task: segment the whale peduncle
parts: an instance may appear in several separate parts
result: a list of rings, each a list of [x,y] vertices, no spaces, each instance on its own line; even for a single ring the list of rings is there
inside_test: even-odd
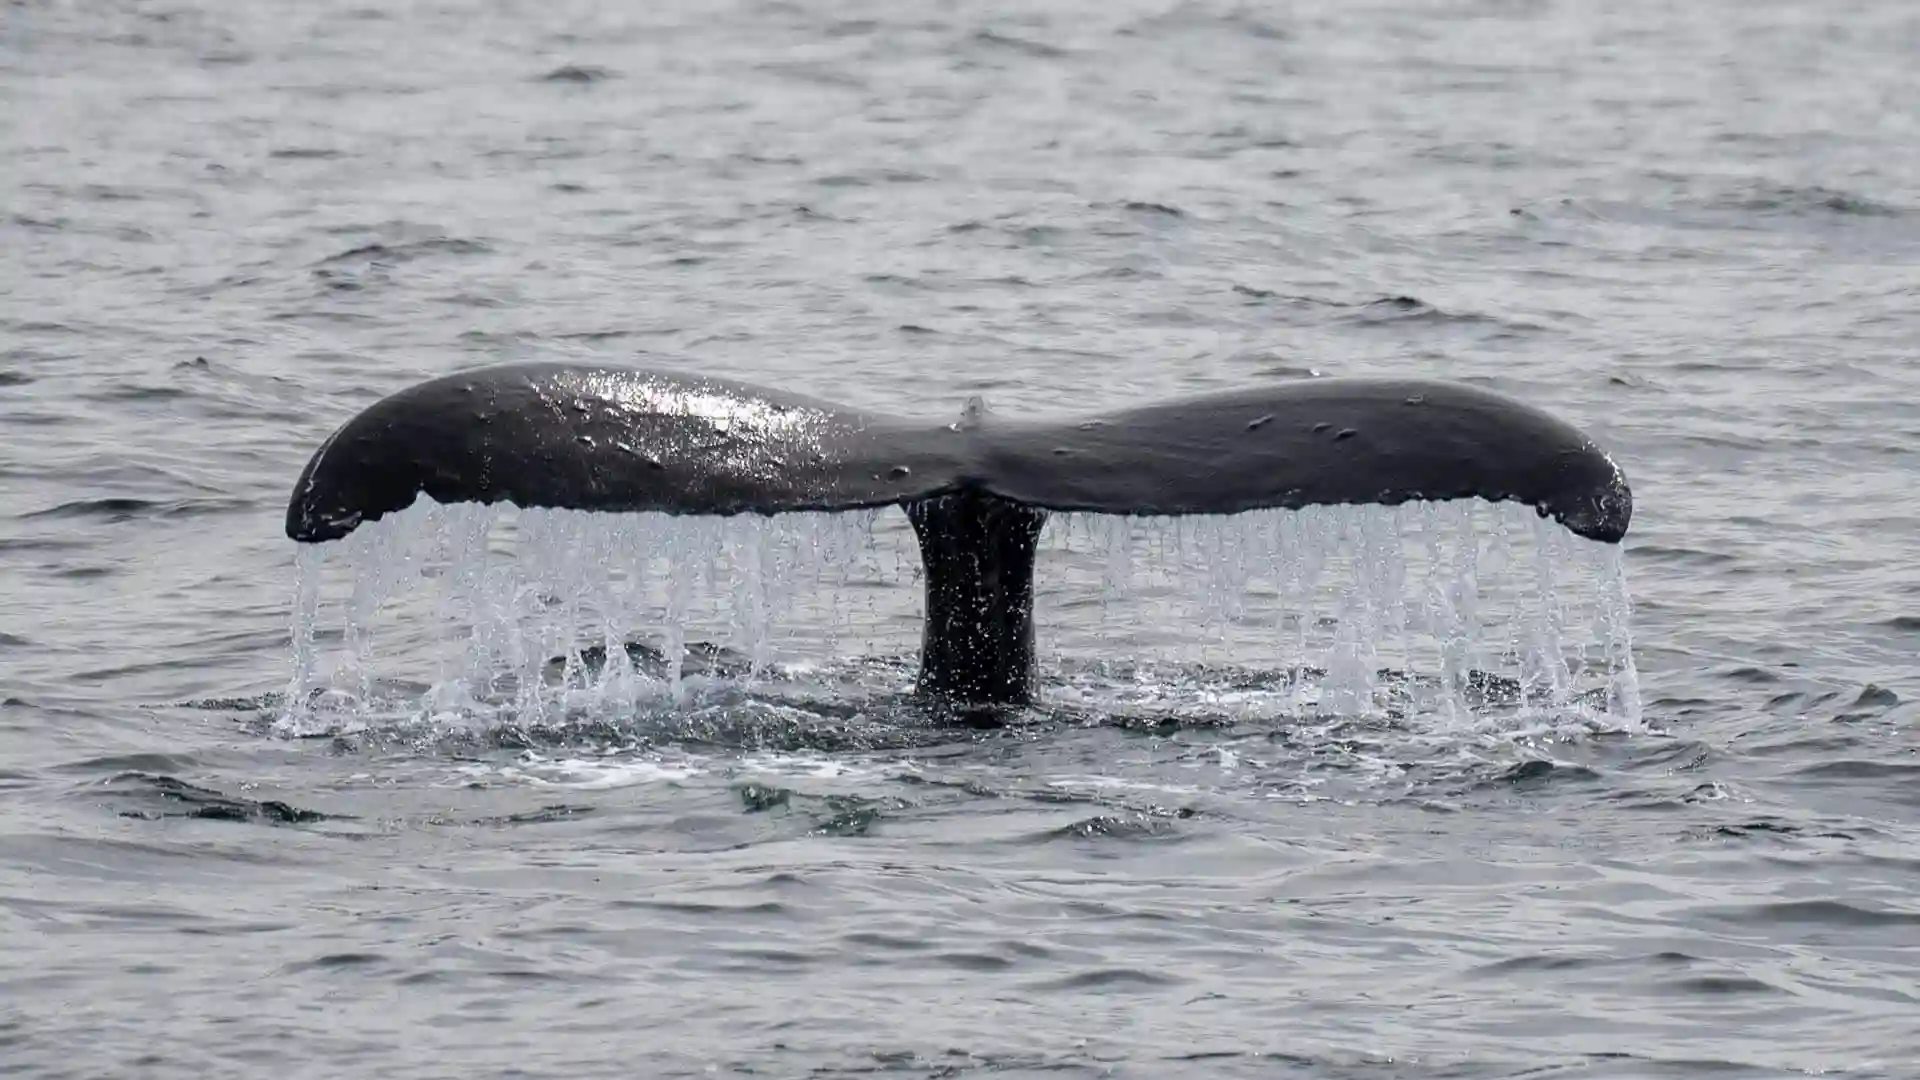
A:
[[[925,613],[919,693],[962,704],[1018,705],[1031,701],[1034,683],[1033,580],[1037,542],[1048,515],[1043,510],[1014,503],[979,491],[964,489],[953,494],[910,502],[905,509],[918,537],[925,574]]]

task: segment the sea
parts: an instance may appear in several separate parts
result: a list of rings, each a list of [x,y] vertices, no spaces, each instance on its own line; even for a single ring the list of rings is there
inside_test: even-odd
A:
[[[390,0],[13,0],[0,6],[0,1075],[38,1078],[1141,1077],[1912,1080],[1920,1061],[1920,8],[1904,0],[1034,0]],[[1328,507],[1197,518],[1055,515],[1041,541],[1035,607],[1040,689],[1031,707],[958,712],[914,696],[923,579],[901,511],[721,518],[422,503],[326,545],[295,545],[283,525],[294,478],[327,434],[376,400],[434,375],[539,359],[715,375],[937,425],[981,398],[999,423],[1058,422],[1206,393],[1360,374],[1467,382],[1537,405],[1590,433],[1632,483],[1637,511],[1624,544],[1595,544],[1505,502]]]

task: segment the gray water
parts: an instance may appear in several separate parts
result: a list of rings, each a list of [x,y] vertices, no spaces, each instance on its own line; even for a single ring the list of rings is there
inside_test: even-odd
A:
[[[0,1072],[31,1076],[667,1076],[1910,1077],[1920,1074],[1920,548],[1914,477],[1920,437],[1920,12],[1900,0],[1525,2],[932,4],[241,3],[19,0],[0,11]],[[1518,707],[1498,682],[1466,715],[1407,705],[1329,712],[1285,695],[1296,656],[1280,589],[1209,569],[1203,544],[1161,577],[1109,582],[1100,552],[1062,531],[1042,559],[1043,702],[997,728],[968,726],[908,701],[917,593],[911,567],[822,569],[819,606],[786,609],[788,667],[538,715],[436,711],[430,656],[468,631],[426,600],[387,613],[381,669],[304,718],[291,697],[299,569],[280,522],[291,480],[320,438],[360,407],[423,376],[526,357],[588,359],[713,372],[909,415],[951,416],[976,393],[1007,415],[1060,415],[1319,374],[1403,374],[1473,381],[1542,405],[1591,431],[1627,470],[1640,507],[1623,553],[1640,708]],[[1571,610],[1605,597],[1606,569],[1555,585]],[[337,606],[315,630],[323,651],[352,644]],[[897,541],[904,522],[882,515],[861,536]],[[368,571],[332,554],[333,589]]]

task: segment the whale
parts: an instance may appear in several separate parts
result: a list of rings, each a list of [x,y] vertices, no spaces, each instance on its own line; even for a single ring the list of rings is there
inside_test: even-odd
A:
[[[832,512],[900,505],[914,529],[924,569],[924,620],[917,694],[964,706],[1018,706],[1035,696],[1033,588],[1037,542],[1050,512],[1164,516],[1234,514],[1257,509],[1471,499],[1521,503],[1588,540],[1617,545],[1627,533],[1634,503],[1625,475],[1606,451],[1577,427],[1539,408],[1483,388],[1447,381],[1387,378],[1318,378],[1194,396],[1069,420],[1001,418],[974,397],[948,422],[902,418],[707,375],[605,365],[538,362],[494,365],[433,378],[384,397],[347,420],[317,447],[294,484],[286,512],[286,535],[302,545],[335,541],[426,496],[441,504],[476,503],[619,513],[718,515]]]

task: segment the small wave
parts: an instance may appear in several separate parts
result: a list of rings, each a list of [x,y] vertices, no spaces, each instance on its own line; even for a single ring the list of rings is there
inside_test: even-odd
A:
[[[1228,151],[1252,149],[1256,150],[1293,149],[1300,145],[1296,140],[1268,129],[1256,128],[1237,123],[1210,133],[1208,137],[1210,142]]]
[[[37,231],[58,232],[67,228],[69,224],[67,219],[56,217],[36,217],[24,214],[16,213],[9,216],[10,223],[18,227]]]
[[[972,44],[994,50],[1003,51],[1037,59],[1062,59],[1071,55],[1070,50],[1043,42],[1001,33],[993,30],[981,30],[974,33],[969,39]]]
[[[1070,280],[1078,282],[1095,281],[1140,281],[1165,279],[1164,273],[1157,269],[1122,264],[1109,266],[1074,275]],[[1195,325],[1197,316],[1190,312],[1177,310],[1173,311],[1142,312],[1140,317],[1164,320],[1171,325]]]
[[[1853,834],[1834,830],[1811,832],[1804,826],[1769,818],[1764,818],[1744,823],[1716,826],[1709,835],[1718,839],[1755,840],[1771,837],[1802,837],[1818,839],[1854,840]],[[1698,833],[1688,833],[1690,838],[1706,835]]]
[[[0,537],[0,552],[57,551],[70,551],[82,549],[89,546],[87,541],[79,539],[50,537],[22,538]]]
[[[35,381],[33,377],[23,372],[4,370],[0,370],[0,387],[6,387],[26,385]]]
[[[1637,744],[1628,754],[1634,768],[1682,773],[1696,771],[1713,760],[1713,751],[1706,742],[1684,739],[1671,739],[1657,742]]]
[[[594,813],[596,808],[591,806],[566,804],[553,804],[532,810],[500,815],[488,815],[476,817],[455,817],[448,815],[435,815],[426,819],[427,825],[447,827],[498,827],[547,824],[571,820]]]
[[[1254,302],[1275,301],[1303,308],[1322,308],[1353,309],[1375,301],[1356,302],[1339,300],[1305,294],[1289,293],[1235,282],[1230,288],[1233,293],[1247,298],[1250,306]]]
[[[1705,911],[1710,916],[1728,922],[1765,925],[1808,924],[1855,928],[1920,927],[1920,911],[1870,908],[1838,900],[1804,900],[1716,908]]]
[[[878,807],[861,807],[833,814],[821,820],[811,831],[813,835],[828,837],[860,837],[868,835],[883,816]]]
[[[1281,27],[1255,14],[1246,7],[1237,7],[1224,11],[1213,11],[1209,5],[1183,3],[1175,5],[1166,11],[1128,23],[1115,31],[1118,36],[1150,38],[1157,41],[1184,34],[1224,35],[1231,39],[1236,38],[1270,42],[1289,41],[1292,35]]]
[[[1601,777],[1598,772],[1585,766],[1552,762],[1542,759],[1530,759],[1510,766],[1495,777],[1484,782],[1481,786],[1488,787],[1508,786],[1528,790],[1538,790],[1551,786],[1599,781]]]
[[[176,400],[192,396],[192,391],[182,387],[161,385],[116,383],[82,394],[82,399],[97,401],[159,401]]]
[[[783,919],[792,917],[795,913],[793,906],[777,901],[763,901],[733,904],[704,901],[672,900],[637,898],[620,898],[609,901],[609,906],[619,909],[652,911],[668,914],[702,917],[721,916],[771,916]]]
[[[1781,675],[1767,669],[1750,665],[1742,665],[1721,673],[1721,677],[1748,685],[1761,686],[1777,683],[1783,679]]]
[[[285,702],[285,694],[277,691],[254,696],[234,697],[218,697],[191,699],[177,703],[178,707],[197,710],[235,712],[258,712],[278,709]]]
[[[282,974],[295,974],[310,971],[323,971],[339,969],[358,969],[386,964],[389,958],[377,953],[346,952],[325,954],[309,960],[284,965],[280,970]]]
[[[97,518],[116,523],[137,520],[208,516],[250,510],[254,505],[246,500],[226,498],[208,498],[159,501],[128,497],[107,497],[66,503],[21,515],[22,519],[50,519]]]
[[[1408,295],[1398,295],[1381,298],[1367,302],[1362,306],[1367,311],[1389,313],[1393,315],[1408,315],[1413,316],[1437,313],[1438,309],[1424,301]]]
[[[147,820],[179,817],[236,822],[275,824],[305,824],[337,819],[352,820],[348,816],[326,814],[293,806],[279,800],[256,800],[231,796],[166,775],[142,771],[130,771],[118,774],[104,782],[108,798],[124,807],[119,812],[120,817]]]
[[[375,242],[356,246],[318,260],[314,265],[319,268],[361,262],[387,264],[395,264],[440,254],[473,255],[490,253],[493,249],[483,242],[453,237],[437,237],[413,241],[389,243]]]
[[[104,772],[117,776],[140,774],[168,774],[186,771],[196,766],[194,760],[188,757],[154,753],[138,753],[90,758],[58,766],[55,771],[63,773],[89,773]]]
[[[881,24],[877,19],[846,19],[829,24],[824,30],[825,36],[831,39],[864,36],[871,34],[880,28]]]
[[[1546,954],[1533,954],[1505,959],[1473,968],[1465,973],[1470,977],[1501,977],[1525,973],[1542,973],[1557,974],[1581,970],[1611,966],[1624,962],[1617,958],[1606,956],[1577,956]]]
[[[1875,684],[1867,684],[1852,703],[1854,707],[1875,708],[1889,708],[1900,703],[1901,699],[1894,691]]]
[[[756,69],[804,84],[841,89],[864,90],[868,84],[863,78],[839,67],[819,61],[792,60],[766,62],[756,65]]]
[[[1904,216],[1908,209],[1853,193],[1816,185],[1797,186],[1760,183],[1746,189],[1727,193],[1712,200],[1711,206],[1759,214],[1830,215],[1849,217],[1887,218]]]
[[[1636,546],[1629,549],[1635,561],[1649,561],[1675,565],[1705,567],[1712,566],[1721,566],[1739,561],[1738,557],[1730,554],[1682,547],[1649,544],[1642,546]]]
[[[1455,324],[1503,324],[1518,329],[1538,329],[1533,324],[1511,321],[1483,313],[1448,311],[1420,298],[1404,294],[1384,296],[1361,300],[1348,300],[1285,292],[1237,283],[1232,286],[1232,292],[1254,301],[1283,303],[1302,308],[1329,308],[1344,311],[1343,319],[1361,325],[1391,325],[1412,323]]]
[[[537,77],[534,81],[541,82],[583,85],[602,82],[616,77],[616,73],[608,68],[595,65],[573,64],[564,64]]]
[[[1670,993],[1690,996],[1699,995],[1718,996],[1786,993],[1785,989],[1751,977],[1735,975],[1700,975],[1673,980],[1662,984],[1660,989]]]
[[[79,198],[92,201],[111,202],[139,202],[148,196],[133,188],[95,183],[81,186],[76,193]]]
[[[1014,967],[1017,961],[1007,957],[981,952],[943,952],[928,957],[932,962],[943,966],[971,972],[1000,972]]]
[[[746,813],[762,813],[776,808],[790,806],[793,793],[790,789],[749,782],[738,786],[734,789],[740,796],[743,808]]]
[[[1049,832],[1046,839],[1141,841],[1167,839],[1179,833],[1171,817],[1193,817],[1191,811],[1176,815],[1156,815],[1137,813],[1121,815],[1105,814],[1085,819]]]
[[[334,160],[345,156],[343,152],[335,149],[311,147],[283,147],[269,151],[268,158],[276,160]]]
[[[1920,762],[1915,763],[1853,759],[1817,763],[1797,770],[1793,774],[1803,779],[1834,781],[1891,780],[1920,784]]]
[[[10,329],[18,334],[81,334],[87,332],[83,327],[70,323],[30,319],[13,322]]]
[[[884,169],[869,172],[835,173],[817,177],[812,182],[818,186],[832,188],[862,188],[883,185],[925,183],[932,179],[928,174],[904,170]]]
[[[872,799],[854,796],[830,796],[825,800],[827,813],[816,819],[811,831],[813,835],[835,837],[867,836],[888,814],[911,809],[913,804],[902,799],[891,797]]]
[[[1177,976],[1139,968],[1105,968],[1029,983],[1030,990],[1053,992],[1083,992],[1095,994],[1124,993],[1130,991],[1152,991],[1178,985],[1185,980]]]
[[[1485,313],[1448,311],[1419,298],[1405,295],[1395,295],[1368,301],[1358,305],[1346,305],[1354,308],[1346,320],[1362,325],[1436,324],[1443,325],[1504,324],[1523,329],[1537,329],[1531,324],[1510,322]]]

